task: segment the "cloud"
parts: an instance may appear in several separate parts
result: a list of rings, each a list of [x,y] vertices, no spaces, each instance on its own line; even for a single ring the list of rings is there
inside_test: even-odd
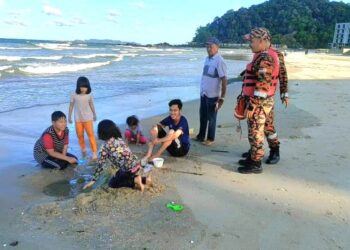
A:
[[[8,15],[15,17],[15,18],[20,17],[31,14],[32,10],[31,12],[31,9],[21,9],[23,10],[18,10],[10,11],[9,10]]]
[[[140,9],[144,9],[145,7],[145,3],[142,1],[138,2],[133,2],[131,5]]]
[[[114,10],[109,10],[108,12],[108,16],[110,16],[115,17],[120,15],[120,13],[118,11]]]
[[[116,18],[121,14],[118,11],[114,10],[109,10],[107,14],[106,20],[109,22],[116,23],[118,23],[118,19]]]
[[[59,9],[51,6],[47,4],[44,4],[43,9],[43,13],[47,14],[48,15],[58,16],[62,16],[62,11]]]
[[[71,22],[67,21],[62,19],[63,20],[56,20],[52,22],[57,26],[62,27],[68,27],[72,26]]]
[[[71,27],[77,25],[83,24],[87,24],[87,22],[83,19],[79,17],[75,17],[69,20],[63,19],[64,18],[54,20],[51,22],[55,25],[61,27]]]
[[[25,27],[30,25],[26,22],[15,18],[14,19],[10,19],[4,20],[4,24],[5,23],[9,25],[20,26]]]
[[[83,19],[79,17],[75,17],[73,18],[72,18],[70,22],[72,23],[70,24],[87,24],[87,22]]]
[[[107,16],[107,21],[115,23],[118,23],[118,21],[115,17],[111,16]]]

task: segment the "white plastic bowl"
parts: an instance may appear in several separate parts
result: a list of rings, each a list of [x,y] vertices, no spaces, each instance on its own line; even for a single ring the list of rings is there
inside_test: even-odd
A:
[[[154,158],[153,161],[153,165],[158,168],[161,168],[163,166],[164,160],[163,158]]]

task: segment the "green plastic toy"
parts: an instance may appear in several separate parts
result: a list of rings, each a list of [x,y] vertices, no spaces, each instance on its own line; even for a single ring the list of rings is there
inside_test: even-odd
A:
[[[183,211],[184,207],[183,205],[175,203],[176,202],[170,202],[166,204],[166,207],[174,211],[175,212],[179,212]]]

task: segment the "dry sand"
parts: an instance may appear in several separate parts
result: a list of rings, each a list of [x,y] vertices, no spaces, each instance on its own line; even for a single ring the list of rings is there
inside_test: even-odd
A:
[[[281,161],[275,166],[264,166],[264,172],[259,175],[242,175],[236,172],[240,154],[248,149],[246,127],[244,123],[242,137],[234,130],[237,123],[232,117],[234,98],[239,93],[240,83],[235,83],[230,86],[225,104],[218,117],[217,140],[213,146],[205,147],[193,141],[190,153],[187,157],[179,159],[166,156],[164,169],[155,169],[152,174],[155,185],[143,193],[129,189],[114,190],[103,188],[81,194],[75,198],[67,199],[54,192],[58,186],[65,196],[64,184],[75,175],[73,171],[49,171],[31,168],[29,163],[19,163],[12,159],[13,164],[0,172],[0,243],[7,248],[13,248],[8,244],[18,242],[17,249],[234,249],[349,249],[350,219],[349,143],[350,91],[349,72],[350,58],[316,54],[289,53],[286,60],[290,78],[290,106],[286,109],[280,105],[280,101],[276,98],[276,124],[281,141]],[[183,112],[188,119],[191,127],[198,132],[198,100],[185,104]],[[164,206],[169,201],[180,202],[186,209],[180,213],[174,213]],[[143,128],[147,128],[164,116],[158,116],[143,121]],[[144,147],[132,147],[140,155],[145,151]]]

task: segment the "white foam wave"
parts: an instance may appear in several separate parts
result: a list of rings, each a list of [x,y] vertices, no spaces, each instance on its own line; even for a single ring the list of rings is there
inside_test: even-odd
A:
[[[140,47],[146,51],[164,51],[164,49],[158,48],[154,48],[144,47]]]
[[[159,53],[146,54],[140,55],[143,57],[159,56],[161,57],[164,56],[173,56],[182,54],[182,52],[177,52],[175,53],[161,53],[163,54]]]
[[[16,56],[0,56],[0,61],[19,61],[23,58],[22,57]]]
[[[139,54],[133,53],[129,53],[131,54],[125,54],[122,56],[135,57]]]
[[[175,51],[180,52],[189,52],[194,50],[190,49],[184,49],[172,48],[169,48],[165,49],[165,51],[169,51],[170,52],[172,51],[177,52]]]
[[[24,57],[24,59],[30,59],[45,60],[59,60],[63,58],[63,56],[40,56],[36,57]]]
[[[122,61],[125,55],[118,55],[118,57],[114,60],[113,61],[115,62]]]
[[[45,60],[59,60],[63,58],[63,56],[40,56],[34,57],[36,56],[31,57],[27,57],[13,56],[0,56],[0,61],[19,61],[23,59],[28,59]]]
[[[39,44],[34,44],[37,46],[41,48],[53,50],[60,50],[71,49],[70,46],[72,44],[68,43],[37,43]]]
[[[111,63],[111,60],[106,62],[89,63],[83,64],[59,64],[49,65],[45,64],[33,66],[28,66],[19,68],[19,70],[26,73],[35,74],[54,74],[66,72],[74,72],[82,70],[94,68],[103,66],[107,65]]]
[[[13,66],[0,66],[0,71],[2,71],[10,68]]]
[[[117,57],[120,55],[114,54],[91,54],[89,55],[82,55],[72,56],[73,58],[88,59],[99,57]]]
[[[42,48],[28,47],[0,47],[0,50],[39,50]]]

